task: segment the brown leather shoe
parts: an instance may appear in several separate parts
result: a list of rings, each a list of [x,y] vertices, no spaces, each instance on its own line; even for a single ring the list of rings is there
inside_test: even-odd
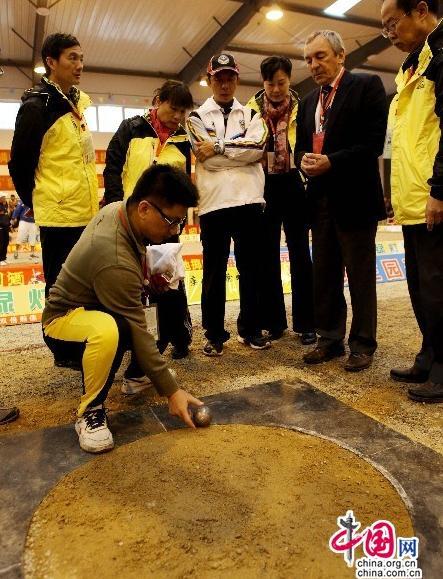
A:
[[[434,403],[443,402],[443,383],[435,383],[431,381],[428,381],[420,386],[407,389],[409,398],[415,401],[423,402],[428,403]]]
[[[318,346],[313,350],[312,350],[303,356],[304,362],[308,364],[316,364],[329,361],[334,358],[343,356],[345,353],[344,347],[340,346],[324,347]]]
[[[397,368],[391,369],[390,373],[390,377],[394,380],[402,382],[411,383],[423,383],[427,381],[429,373],[426,371],[419,368],[415,364],[410,368],[403,369]]]
[[[344,367],[345,371],[356,372],[369,368],[371,365],[373,360],[373,356],[368,354],[360,353],[351,353],[348,358]]]
[[[0,425],[6,424],[15,420],[19,417],[19,410],[17,407],[3,408],[4,407],[0,408]]]

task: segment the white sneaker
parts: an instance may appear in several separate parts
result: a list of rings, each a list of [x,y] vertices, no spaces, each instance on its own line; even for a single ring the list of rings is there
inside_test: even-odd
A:
[[[3,266],[4,266],[8,265],[6,260],[2,260],[1,262],[0,260],[0,265]]]
[[[114,443],[112,434],[108,427],[106,414],[106,410],[102,404],[92,408],[88,408],[80,418],[75,422],[75,429],[79,437],[79,443],[81,448],[87,452],[94,453],[99,453],[114,449]]]
[[[121,388],[121,392],[126,395],[133,395],[138,393],[148,388],[153,387],[152,381],[146,376],[144,376],[137,378],[123,378],[123,383]],[[168,369],[174,378],[176,378],[176,372],[172,369]]]

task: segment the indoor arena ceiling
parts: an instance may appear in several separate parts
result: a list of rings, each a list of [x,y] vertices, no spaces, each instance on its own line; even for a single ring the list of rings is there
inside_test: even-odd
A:
[[[380,0],[362,0],[342,17],[327,16],[323,11],[333,0],[287,0],[280,2],[263,0],[131,0],[0,0],[0,64],[28,70],[38,63],[42,40],[48,34],[58,31],[70,32],[79,38],[85,54],[85,71],[103,73],[158,77],[179,78],[189,83],[199,79],[205,70],[207,61],[212,54],[223,49],[228,50],[239,60],[242,83],[260,86],[259,64],[266,55],[283,54],[292,59],[294,70],[294,84],[302,93],[311,88],[311,82],[302,57],[304,39],[313,31],[320,28],[334,29],[343,36],[346,47],[348,68],[371,71],[380,74],[388,90],[393,89],[395,76],[404,56],[380,35]],[[283,17],[277,21],[269,21],[264,14],[275,3],[283,10]]]

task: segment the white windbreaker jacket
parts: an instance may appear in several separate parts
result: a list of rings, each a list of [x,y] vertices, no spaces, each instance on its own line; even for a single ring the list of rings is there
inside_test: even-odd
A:
[[[200,196],[199,213],[200,215],[221,209],[256,203],[264,204],[264,174],[261,162],[267,137],[267,127],[260,114],[242,105],[234,98],[233,106],[228,118],[226,129],[222,110],[211,96],[201,107],[191,113],[187,122],[188,134],[195,153],[195,143],[205,141],[219,142],[223,152],[196,164],[196,182]]]

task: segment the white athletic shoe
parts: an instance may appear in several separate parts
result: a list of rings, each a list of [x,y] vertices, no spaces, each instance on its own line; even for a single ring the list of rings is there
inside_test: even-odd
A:
[[[121,392],[126,395],[133,395],[138,393],[148,388],[153,387],[152,381],[146,376],[144,376],[137,378],[123,378],[123,383],[121,388]],[[176,372],[172,369],[168,369],[174,378],[176,378]]]
[[[75,429],[79,437],[79,443],[81,448],[87,452],[94,453],[99,453],[114,449],[114,443],[112,434],[108,427],[106,413],[106,411],[103,405],[99,405],[92,408],[88,408],[80,418],[75,422]]]

